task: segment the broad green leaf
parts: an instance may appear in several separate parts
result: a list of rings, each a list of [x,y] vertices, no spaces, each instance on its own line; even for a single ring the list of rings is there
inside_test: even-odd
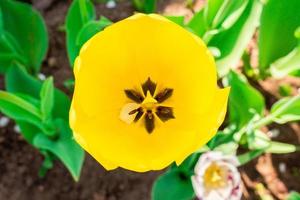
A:
[[[28,102],[16,95],[8,92],[2,91],[0,91],[0,99],[1,103],[9,104],[13,105],[13,106],[5,108],[1,108],[4,110],[8,110],[6,111],[12,114],[10,115],[18,115],[18,113],[13,111],[15,110],[14,109],[19,109],[32,115],[39,119],[41,118],[41,114],[38,108]],[[10,110],[12,107],[13,109],[14,110]]]
[[[84,25],[90,21],[95,20],[96,15],[94,7],[91,1],[89,0],[74,0],[69,8],[66,18],[66,36],[67,50],[70,63],[72,67],[75,60],[75,59],[79,53],[81,46],[77,45],[76,43],[77,37],[80,31]]]
[[[160,176],[155,182],[153,186],[151,195],[153,200],[190,200],[194,198],[195,197],[192,185],[190,176],[186,176],[184,173],[174,169]]]
[[[271,64],[270,71],[271,75],[276,78],[282,78],[290,74],[299,70],[300,70],[300,44],[296,47],[289,53],[285,56],[280,58],[273,63]]]
[[[17,65],[15,65],[8,70],[5,77],[5,83],[7,91],[14,93],[20,93],[27,94],[37,99],[41,98],[40,97],[40,91],[42,87],[42,82],[29,75],[21,66]],[[70,100],[69,99],[64,93],[57,89],[55,89],[54,92],[54,97],[53,118],[62,118],[66,120],[68,120],[70,104]]]
[[[240,165],[243,165],[256,158],[265,152],[263,151],[265,150],[253,150],[251,151],[250,151],[246,153],[242,154],[238,156],[238,159],[240,163]]]
[[[154,13],[156,10],[156,6],[157,0],[132,0],[132,2],[136,9],[141,12],[148,13],[148,14],[150,13]]]
[[[8,60],[0,60],[0,64],[5,64],[10,65],[12,60],[16,60],[24,64],[28,71],[35,73],[39,71],[41,63],[45,56],[47,51],[48,45],[48,37],[47,33],[46,26],[40,14],[29,5],[24,3],[13,0],[0,0],[0,8],[2,15],[2,28],[0,28],[0,54],[3,55],[8,54],[13,55],[13,58],[5,58]],[[2,66],[6,68],[9,66]]]
[[[82,149],[76,142],[73,138],[72,133],[69,127],[67,122],[60,119],[56,121],[56,125],[58,128],[58,132],[59,136],[56,140],[52,140],[44,134],[39,134],[34,138],[34,142],[33,142],[36,147],[43,150],[48,150],[59,158],[67,168],[71,174],[74,179],[74,180],[78,181],[84,159],[84,152]]]
[[[295,48],[297,44],[297,40],[294,36],[294,32],[299,25],[300,27],[300,14],[299,10],[300,6],[300,0],[268,0],[266,6],[265,4],[261,17],[260,24],[260,29],[258,42],[259,52],[259,65],[262,71],[262,72],[269,67],[271,63],[280,58],[286,55]]]
[[[2,34],[4,30],[3,16],[2,11],[0,8],[0,34]]]
[[[105,28],[106,27],[112,24],[112,22],[106,18],[104,17],[103,17],[98,21],[90,21],[84,25],[80,31],[79,32],[77,36],[76,43],[77,46],[81,46],[89,39],[94,35]]]
[[[206,5],[204,9],[204,19],[208,28],[212,28],[212,26],[214,19],[224,2],[224,0],[208,0]]]
[[[274,122],[275,121],[277,123],[282,124],[287,122],[300,120],[300,95],[296,95],[298,96],[291,97],[287,97],[280,100],[273,105],[271,109],[271,114]]]
[[[225,8],[223,13],[218,17],[221,19],[222,19],[221,28],[226,29],[232,27],[242,14],[244,11],[248,3],[248,0],[239,0],[235,1],[227,0],[227,4]]]
[[[300,194],[297,192],[293,192],[295,191],[292,192],[288,195],[287,200],[300,200]]]
[[[187,29],[191,30],[191,32],[192,32],[200,37],[202,37],[204,34],[206,30],[206,27],[204,15],[204,11],[203,9],[194,14],[194,15],[191,20],[187,23]]]
[[[233,141],[233,133],[229,132],[231,133],[225,133],[225,131],[218,131],[216,135],[209,141],[208,146],[209,148],[213,149],[220,145]]]
[[[26,96],[26,95],[22,94],[22,96],[2,91],[0,91],[0,109],[4,114],[17,121],[20,121],[28,123],[35,126],[36,127],[41,131],[42,131],[46,134],[51,134],[53,131],[50,126],[51,125],[45,126],[42,121],[42,115],[39,109],[39,107],[31,103],[32,102],[27,100],[33,98],[29,96],[27,94],[26,100],[22,97]],[[29,137],[25,136],[29,141],[32,139],[31,134],[29,134]]]
[[[252,37],[258,25],[261,12],[262,8],[262,3],[258,0],[249,0],[249,1],[243,13],[242,14],[233,26],[226,30],[221,32],[213,37],[208,44],[209,46],[218,48],[221,52],[221,56],[217,60],[218,74],[222,77],[228,73],[230,69],[236,66],[242,56],[244,51]]]
[[[300,149],[296,146],[291,144],[284,143],[273,141],[271,141],[270,146],[264,151],[268,153],[281,154],[292,153]]]
[[[247,124],[256,114],[262,115],[263,111],[265,107],[264,97],[260,94],[261,93],[249,84],[244,76],[231,71],[230,72],[225,80],[224,78],[224,84],[231,87],[229,99],[229,118],[230,122],[236,124],[238,128],[240,128]]]
[[[166,18],[175,23],[183,27],[185,26],[184,22],[185,18],[184,16],[165,16]]]
[[[40,93],[40,100],[41,98],[40,109],[42,114],[43,120],[44,121],[51,119],[54,102],[54,91],[53,78],[51,77],[47,78],[42,85]]]
[[[194,153],[187,157],[177,168],[181,171],[185,172],[185,174],[189,174],[192,175],[194,170],[194,168],[199,158],[200,154],[201,153],[195,152],[197,153]],[[207,146],[207,148],[206,151],[208,148]],[[204,148],[205,150],[205,147]]]
[[[246,7],[248,0],[237,0],[233,1],[229,0],[209,0],[207,5],[205,8],[205,17],[207,25],[210,29],[228,28],[232,26],[238,19],[241,15]]]
[[[16,120],[16,124],[20,127],[21,132],[23,136],[27,142],[33,145],[33,141],[34,137],[38,134],[43,134],[39,128],[31,123],[25,122],[26,121]]]

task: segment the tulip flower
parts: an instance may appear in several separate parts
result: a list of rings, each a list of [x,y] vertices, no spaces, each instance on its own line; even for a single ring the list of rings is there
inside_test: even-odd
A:
[[[75,62],[74,70],[75,78],[75,88],[70,113],[70,124],[76,141],[101,164],[108,170],[120,167],[139,172],[163,169],[174,161],[179,164],[189,155],[206,143],[212,138],[223,121],[226,111],[229,88],[221,89],[217,87],[217,76],[215,63],[213,57],[201,39],[174,23],[161,16],[153,14],[148,15],[137,14],[112,25],[92,37],[82,48]]]
[[[202,155],[197,163],[195,167],[195,174],[192,178],[192,184],[195,192],[197,196],[200,200],[237,200],[241,199],[242,193],[242,186],[240,174],[236,167],[240,164],[238,160],[235,156],[229,155],[224,155],[220,152],[209,152]]]

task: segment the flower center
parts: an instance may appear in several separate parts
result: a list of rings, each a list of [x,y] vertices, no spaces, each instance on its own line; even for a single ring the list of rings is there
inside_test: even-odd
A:
[[[123,106],[120,113],[120,119],[129,124],[133,122],[136,122],[140,120],[144,120],[144,124],[146,129],[148,133],[152,133],[155,127],[156,120],[158,119],[163,122],[170,120],[175,118],[173,114],[173,108],[161,105],[164,101],[171,97],[174,89],[166,88],[161,91],[156,92],[156,88],[157,84],[153,82],[149,77],[146,82],[141,85],[143,91],[143,95],[138,91],[132,89],[128,89],[124,90],[125,94],[129,99],[133,101],[133,103],[129,103]]]
[[[206,170],[204,176],[204,183],[206,187],[210,189],[214,189],[227,186],[227,178],[228,174],[227,170],[217,164],[218,163],[213,162]]]

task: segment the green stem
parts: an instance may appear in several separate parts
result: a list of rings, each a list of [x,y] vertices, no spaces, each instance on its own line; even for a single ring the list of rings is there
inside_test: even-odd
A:
[[[254,129],[258,129],[264,126],[268,125],[273,122],[274,118],[275,118],[273,114],[272,116],[271,114],[263,118],[252,124],[251,129],[256,130]],[[243,135],[243,134],[247,132],[248,126],[244,126],[244,127],[239,130],[239,131],[235,133],[235,137],[234,138],[236,142],[240,141],[240,140]]]
[[[86,0],[79,0],[79,4],[80,12],[83,24],[87,23],[89,21],[87,7]]]
[[[206,45],[208,45],[208,44],[213,37],[213,35],[208,32],[210,31],[205,32],[205,33],[202,38]]]

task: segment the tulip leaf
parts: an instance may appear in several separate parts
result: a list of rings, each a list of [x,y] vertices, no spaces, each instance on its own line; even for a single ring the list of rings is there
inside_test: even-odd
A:
[[[37,99],[40,99],[40,93],[42,86],[42,82],[29,75],[20,65],[15,65],[8,70],[5,77],[5,83],[7,91],[15,93],[20,93],[27,94]],[[54,89],[54,104],[52,112],[54,120],[56,118],[62,118],[68,121],[70,102],[69,98],[62,92],[58,89]]]
[[[222,31],[214,36],[213,37],[208,44],[209,46],[218,48],[221,52],[221,56],[217,58],[217,62],[218,72],[219,76],[223,77],[229,72],[230,68],[234,68],[237,64],[242,56],[244,51],[252,37],[258,25],[261,11],[263,6],[259,0],[249,0],[249,1],[243,12],[236,22],[235,22],[233,26],[226,30]]]
[[[72,133],[67,123],[63,120],[56,120],[56,127],[58,127],[58,131],[59,135],[57,139],[56,140],[52,140],[44,134],[37,134],[33,142],[36,147],[40,149],[49,151],[58,157],[64,164],[70,172],[74,180],[78,181],[84,159],[84,152],[82,149],[76,142],[73,138]]]
[[[264,97],[261,94],[261,93],[249,84],[244,76],[240,74],[240,75],[232,71],[228,74],[227,79],[224,79],[224,84],[231,87],[229,99],[229,119],[231,123],[236,124],[238,128],[240,128],[247,124],[255,115],[262,115],[265,107]]]
[[[280,142],[272,141],[271,140],[270,145],[265,151],[267,153],[279,154],[283,154],[292,153],[298,150],[299,150],[299,146],[298,146],[291,144],[284,143]]]
[[[248,0],[237,0],[233,1],[229,0],[209,0],[206,7],[205,7],[204,11],[206,23],[209,29],[229,28],[236,22],[243,12],[246,7]]]
[[[300,11],[299,13],[300,1],[298,0],[291,0],[287,1],[277,0],[268,0],[266,6],[265,4],[261,17],[260,24],[260,30],[258,42],[259,52],[259,65],[262,72],[269,67],[271,63],[280,58],[286,55],[294,49],[297,45],[297,40],[294,36],[294,32],[296,28],[300,26]]]
[[[77,36],[76,43],[77,46],[81,46],[89,39],[94,35],[105,28],[106,27],[112,24],[112,22],[106,18],[105,17],[101,17],[99,21],[90,21],[83,26],[82,28],[79,32]]]
[[[169,171],[159,177],[155,182],[153,186],[151,195],[153,200],[189,200],[194,198],[195,196],[192,185],[190,176],[188,176],[182,172],[178,170],[174,169],[174,170]]]
[[[42,116],[39,109],[36,105],[32,104],[28,101],[19,96],[18,95],[3,91],[0,91],[0,109],[2,113],[15,120],[23,121],[34,125],[42,130],[44,130],[44,128],[41,121]]]
[[[261,155],[265,152],[264,151],[263,149],[258,149],[260,150],[252,150],[246,153],[239,155],[238,158],[240,165],[240,166],[245,164]]]
[[[296,95],[298,96],[283,98],[274,104],[271,109],[271,114],[273,121],[275,121],[277,123],[282,124],[287,122],[300,120],[300,95]]]
[[[148,14],[153,13],[156,11],[156,6],[157,0],[132,0],[133,4],[138,11],[143,12]]]
[[[280,58],[273,63],[272,63],[270,68],[270,72],[272,76],[278,78],[282,78],[287,75],[300,70],[300,42],[292,51],[285,56]],[[300,28],[298,28],[299,29],[300,31]]]
[[[185,26],[184,22],[185,18],[184,16],[165,16],[167,19],[183,27]]]
[[[300,70],[300,47],[297,47],[287,55],[279,59],[271,65],[270,71],[272,76],[278,78],[282,78],[298,70]]]
[[[39,71],[41,63],[45,56],[47,51],[48,45],[48,36],[45,24],[40,14],[29,5],[24,3],[13,0],[1,0],[0,3],[0,58],[0,64],[2,64],[0,71],[2,72],[6,71],[7,67],[10,66],[13,60],[23,63],[26,67],[28,71],[35,73]]]
[[[74,0],[69,8],[66,18],[66,36],[67,50],[70,63],[72,67],[75,60],[75,59],[79,53],[81,46],[80,46],[76,44],[78,34],[79,34],[84,25],[93,20],[95,20],[96,15],[94,7],[91,1],[89,0]]]
[[[204,15],[204,11],[203,9],[194,14],[194,15],[190,21],[189,21],[187,25],[187,29],[191,30],[191,32],[192,32],[200,37],[202,37],[204,34],[206,30],[205,25],[206,27]]]
[[[34,137],[38,134],[43,134],[39,128],[31,123],[25,122],[26,121],[16,120],[16,123],[20,128],[22,136],[24,137],[27,142],[33,145],[33,141]]]
[[[45,121],[51,119],[53,106],[54,104],[54,90],[53,79],[54,78],[50,77],[43,82],[40,93],[41,105],[40,109],[43,117],[43,121]]]

